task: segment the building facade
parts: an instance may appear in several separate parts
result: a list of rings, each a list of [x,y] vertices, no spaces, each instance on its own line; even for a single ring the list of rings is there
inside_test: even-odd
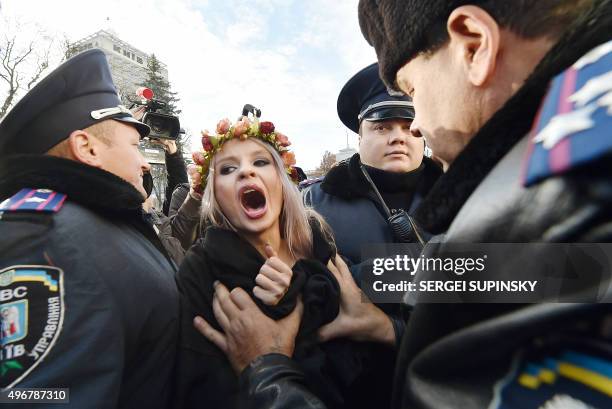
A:
[[[101,30],[89,36],[75,42],[71,46],[75,51],[79,52],[94,48],[99,48],[105,53],[111,69],[113,80],[122,99],[126,103],[126,98],[133,97],[138,87],[148,78],[147,71],[147,66],[150,56],[128,43],[118,38],[112,31]],[[168,76],[167,66],[158,60],[160,64],[160,73],[167,82]]]

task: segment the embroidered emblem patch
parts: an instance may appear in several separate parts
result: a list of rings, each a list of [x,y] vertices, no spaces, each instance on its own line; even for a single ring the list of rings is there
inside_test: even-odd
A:
[[[1,319],[0,338],[0,388],[4,389],[13,387],[26,377],[45,357],[53,347],[61,331],[65,309],[64,305],[63,270],[48,266],[25,266],[21,265],[6,268],[0,271],[0,315]]]

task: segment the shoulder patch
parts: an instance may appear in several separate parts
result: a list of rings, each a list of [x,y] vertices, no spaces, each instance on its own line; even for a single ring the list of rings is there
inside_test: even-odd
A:
[[[310,186],[319,182],[323,181],[324,177],[316,177],[318,178],[308,179],[303,181],[299,183],[299,188],[300,190],[306,187]]]
[[[527,159],[524,165],[523,176],[523,185],[529,186],[549,177],[561,174],[612,153],[612,55],[612,40],[591,50],[560,75],[553,79],[550,89],[536,117],[531,133]]]
[[[521,408],[580,409],[608,407],[612,396],[612,356],[604,351],[596,351],[590,348],[582,348],[578,347],[545,352],[523,351],[515,355],[512,367],[508,375],[497,383],[494,389],[494,398],[488,409],[517,409]]]
[[[55,267],[35,265],[16,265],[0,270],[0,315],[1,319],[0,336],[0,389],[12,388],[21,381],[42,362],[54,345],[62,329],[65,311],[64,296],[63,270]]]
[[[29,211],[55,213],[60,210],[67,196],[64,194],[58,193],[51,190],[43,189],[38,189],[24,188],[10,198],[7,199],[0,204],[0,212],[8,212]]]

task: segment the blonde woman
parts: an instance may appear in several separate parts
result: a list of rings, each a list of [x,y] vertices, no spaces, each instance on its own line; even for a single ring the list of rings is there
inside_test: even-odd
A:
[[[338,340],[320,345],[316,337],[317,329],[335,319],[339,309],[339,285],[326,265],[335,254],[334,242],[325,223],[318,214],[305,208],[293,180],[295,159],[289,150],[287,137],[275,131],[273,123],[252,121],[245,117],[233,125],[226,119],[218,123],[216,135],[203,135],[203,151],[193,154],[203,181],[203,215],[209,225],[204,237],[192,247],[179,271],[178,279],[183,298],[180,348],[177,381],[178,406],[184,408],[230,408],[239,406],[237,378],[223,352],[201,335],[193,326],[193,319],[200,315],[220,331],[212,310],[219,310],[218,300],[213,296],[215,281],[221,282],[230,289],[240,287],[248,291],[265,314],[274,319],[280,319],[290,314],[299,302],[303,302],[303,314],[294,356],[308,372],[312,387],[320,392],[330,407],[342,407],[346,393],[361,371],[364,354],[359,345],[347,340]]]

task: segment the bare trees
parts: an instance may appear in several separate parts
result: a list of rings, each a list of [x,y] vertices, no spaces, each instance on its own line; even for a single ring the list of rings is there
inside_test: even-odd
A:
[[[37,83],[44,71],[48,69],[53,40],[38,30],[34,36],[22,29],[21,25],[16,25],[3,21],[6,30],[0,36],[0,119],[4,116],[16,101],[22,92],[26,92]]]
[[[315,171],[309,173],[309,177],[320,177],[325,175],[331,168],[335,166],[336,162],[336,156],[332,153],[326,150],[321,160],[320,164]]]

